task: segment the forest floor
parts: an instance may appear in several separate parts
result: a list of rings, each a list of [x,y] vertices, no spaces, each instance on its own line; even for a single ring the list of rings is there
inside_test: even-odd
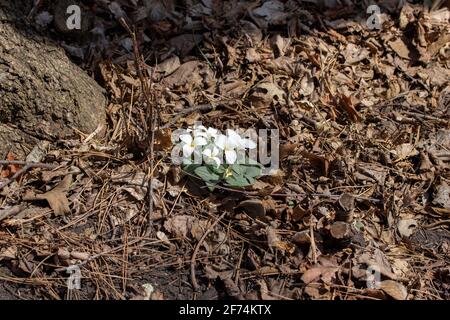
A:
[[[48,143],[41,161],[55,168],[34,168],[0,190],[0,299],[387,299],[450,299],[450,68],[449,7],[429,11],[421,4],[396,7],[400,1],[384,1],[378,22],[359,1],[342,7],[318,6],[312,1],[270,1],[213,0],[191,1],[134,1],[114,0],[82,5],[94,22],[94,32],[78,34],[63,33],[50,18],[53,13],[47,4],[40,5],[30,16],[33,26],[61,44],[74,62],[95,78],[108,92],[107,123],[95,132],[78,132],[76,138]],[[192,125],[197,121],[220,130],[242,128],[279,130],[279,169],[245,189],[216,188],[212,193],[189,182],[171,161],[171,132]],[[20,165],[3,166],[1,181],[8,181]],[[81,273],[80,289],[68,287],[68,276]]]

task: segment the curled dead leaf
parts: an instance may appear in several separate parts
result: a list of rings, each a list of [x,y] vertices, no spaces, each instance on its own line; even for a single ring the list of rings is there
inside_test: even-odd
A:
[[[339,203],[342,208],[347,211],[350,211],[354,209],[355,207],[355,198],[352,194],[346,193],[344,193],[340,195],[339,199]]]
[[[70,213],[69,202],[67,197],[67,193],[69,190],[72,183],[72,175],[68,173],[64,178],[54,189],[43,194],[36,194],[30,193],[24,196],[23,200],[29,201],[40,200],[46,200],[53,211],[55,215],[61,215],[65,214]]]
[[[411,236],[414,232],[418,225],[417,221],[414,219],[405,219],[399,221],[397,227],[399,234],[403,237],[407,238]]]
[[[266,214],[266,210],[262,201],[258,199],[252,199],[248,200],[245,200],[238,204],[237,208],[240,208],[248,215],[253,218],[264,217]]]
[[[381,289],[387,294],[396,300],[405,300],[407,297],[407,290],[405,286],[398,282],[391,280],[386,280],[381,282]]]

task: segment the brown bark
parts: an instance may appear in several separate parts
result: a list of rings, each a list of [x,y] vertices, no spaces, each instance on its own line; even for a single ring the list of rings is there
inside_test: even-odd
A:
[[[96,129],[99,124],[105,122],[105,113],[106,99],[103,89],[81,69],[69,60],[63,49],[49,39],[41,36],[34,32],[31,27],[23,22],[30,9],[30,1],[18,1],[0,0],[0,157],[10,150],[18,157],[23,157],[34,145],[39,140],[45,140],[54,141],[58,139],[67,139],[74,135],[74,128],[86,133],[90,133]]]

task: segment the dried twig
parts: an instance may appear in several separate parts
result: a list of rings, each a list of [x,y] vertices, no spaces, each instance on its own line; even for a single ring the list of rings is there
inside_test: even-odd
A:
[[[130,246],[131,245],[139,242],[143,240],[139,238],[129,242],[99,253],[92,256],[78,264],[60,268],[55,269],[56,272],[59,272],[66,271],[75,266],[80,267],[102,256],[118,251],[122,249],[126,246]]]
[[[147,72],[142,72],[147,68],[139,49],[135,31],[132,30],[127,23],[124,18],[120,18],[119,21],[126,30],[127,30],[131,37],[133,45],[133,49],[135,60],[135,68],[141,84],[141,88],[148,107],[147,119],[147,123],[144,124],[146,130],[144,131],[148,132],[148,127],[150,127],[150,132],[151,134],[149,150],[150,174],[148,185],[149,220],[147,229],[145,233],[146,237],[151,234],[152,227],[153,205],[153,184],[152,186],[154,167],[154,152],[155,132],[158,124],[157,117],[155,117],[152,96],[150,92],[149,81],[151,84],[151,76],[149,79]],[[157,111],[158,119],[160,116],[158,108]]]
[[[199,291],[200,287],[197,281],[195,273],[195,265],[196,257],[200,247],[207,236],[214,228],[226,214],[226,212],[224,212],[214,221],[212,225],[208,228],[200,239],[195,247],[192,255],[190,268],[191,270],[191,280],[194,291]]]
[[[195,112],[208,111],[215,109],[215,106],[212,104],[203,104],[188,108],[187,108],[178,113],[174,118],[162,127],[164,129],[168,128],[175,124],[182,117]]]
[[[1,221],[6,218],[10,217],[8,216],[16,215],[23,211],[25,208],[25,206],[21,205],[7,209],[3,210],[0,210],[0,221]]]
[[[0,165],[17,165],[24,166],[19,170],[11,177],[5,182],[1,184],[0,185],[0,190],[1,190],[10,184],[27,171],[32,168],[37,168],[54,169],[60,165],[47,164],[43,163],[38,163],[22,161],[10,160],[0,160]]]
[[[428,229],[432,229],[439,226],[444,225],[450,225],[450,221],[449,219],[447,220],[443,220],[433,223],[425,225],[423,227]]]

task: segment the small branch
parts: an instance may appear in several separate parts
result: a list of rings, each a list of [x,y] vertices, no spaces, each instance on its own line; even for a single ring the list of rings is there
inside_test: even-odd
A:
[[[158,125],[158,120],[160,117],[160,113],[159,108],[156,108],[156,116],[155,114],[153,105],[154,95],[151,94],[150,90],[152,82],[152,77],[149,78],[146,69],[146,64],[140,51],[135,31],[130,28],[124,18],[120,18],[119,21],[126,30],[127,30],[131,37],[133,45],[133,49],[135,61],[135,68],[141,84],[141,89],[148,107],[146,123],[144,123],[145,132],[146,131],[150,130],[150,145],[148,158],[150,163],[150,178],[148,184],[148,191],[149,218],[147,230],[145,231],[145,235],[148,236],[152,233],[153,227],[153,186],[152,186],[154,167],[154,151],[155,135]]]
[[[182,118],[182,117],[195,112],[208,111],[215,109],[215,106],[211,104],[203,104],[188,108],[187,108],[183,110],[179,113],[170,121],[161,128],[166,129],[170,127],[175,124],[178,120]]]
[[[96,259],[105,255],[110,254],[117,251],[122,249],[127,245],[129,246],[137,243],[143,240],[139,238],[128,243],[124,244],[118,246],[102,252],[95,254],[91,256],[87,259],[75,265],[68,266],[55,269],[56,272],[62,272],[66,271],[75,266],[79,268]]]
[[[226,214],[226,212],[223,213],[223,214],[216,219],[213,223],[205,232],[199,241],[194,249],[191,260],[191,267],[190,265],[191,271],[191,280],[194,291],[198,291],[200,287],[197,281],[195,273],[195,265],[196,257],[200,247],[207,236],[214,228]]]
[[[23,211],[25,208],[25,206],[21,205],[4,210],[0,210],[0,222],[6,218],[7,218],[10,216],[16,215]]]
[[[22,161],[11,160],[0,160],[0,165],[17,165],[24,166],[19,170],[10,178],[5,182],[1,184],[0,185],[0,190],[1,190],[10,184],[27,171],[32,168],[37,168],[54,169],[60,165],[55,165],[42,163],[38,163]]]
[[[443,220],[433,223],[422,226],[427,229],[432,229],[439,226],[448,224],[449,226],[450,224],[450,220]]]
[[[37,167],[49,169],[53,169],[57,167],[58,165],[49,164],[36,162],[30,162],[14,160],[0,160],[0,165],[12,165],[29,166],[32,168]]]

